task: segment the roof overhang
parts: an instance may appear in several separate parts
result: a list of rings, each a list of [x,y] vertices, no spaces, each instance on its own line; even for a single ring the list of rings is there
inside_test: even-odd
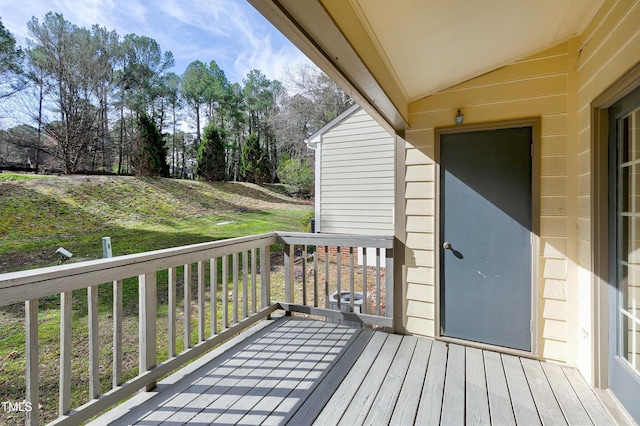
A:
[[[408,128],[409,103],[563,42],[583,31],[604,0],[538,0],[534,1],[488,0],[473,2],[466,0],[404,0],[396,2],[377,0],[247,0],[303,52],[373,116],[379,115],[398,132]]]
[[[391,98],[336,24],[331,16],[320,2],[316,0],[248,0],[257,10],[301,50],[312,61],[348,93],[347,94],[373,116],[378,115],[398,131],[407,127],[408,105],[399,98],[394,104]]]

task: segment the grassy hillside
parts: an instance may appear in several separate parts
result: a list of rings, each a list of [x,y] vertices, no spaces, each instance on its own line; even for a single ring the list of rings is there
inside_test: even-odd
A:
[[[302,230],[306,228],[313,209],[308,203],[293,199],[267,188],[243,183],[210,183],[182,180],[125,177],[83,176],[46,177],[0,173],[0,273],[55,264],[59,261],[54,251],[61,246],[72,252],[74,261],[98,258],[102,257],[101,237],[111,236],[114,256],[277,230]]]

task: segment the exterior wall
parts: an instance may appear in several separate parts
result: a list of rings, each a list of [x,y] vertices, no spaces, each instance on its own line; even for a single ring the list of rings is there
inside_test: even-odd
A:
[[[593,322],[591,317],[592,295],[590,270],[594,267],[591,263],[592,253],[591,219],[590,215],[591,199],[590,195],[592,154],[590,149],[593,136],[592,102],[609,87],[628,71],[640,63],[640,1],[619,1],[606,3],[594,17],[581,36],[576,55],[577,89],[576,107],[578,112],[576,121],[577,133],[576,149],[578,153],[578,252],[578,271],[577,296],[579,300],[578,323],[579,328],[578,365],[585,376],[590,380],[593,369],[591,357],[585,356],[591,352],[593,329]]]
[[[495,123],[520,119],[539,117],[541,126],[540,157],[540,176],[536,177],[540,188],[539,315],[539,353],[544,358],[578,366],[585,377],[593,383],[594,363],[594,317],[592,295],[591,175],[594,122],[592,103],[627,72],[640,64],[640,1],[606,2],[581,34],[558,46],[412,103],[410,107],[410,130],[406,132],[405,168],[406,274],[405,326],[408,332],[430,336],[436,335],[436,284],[437,188],[435,156],[437,128],[451,127],[457,110],[461,108],[466,124]],[[600,345],[606,345],[606,326],[603,339]]]
[[[381,234],[392,235],[394,230],[393,220],[394,212],[394,138],[363,110],[358,110],[322,135],[320,174],[320,233],[352,233],[370,235]]]
[[[406,328],[409,333],[435,336],[436,312],[435,288],[436,284],[437,189],[435,155],[435,131],[439,128],[452,127],[458,108],[464,115],[465,125],[498,122],[539,117],[541,138],[538,150],[540,154],[540,176],[534,176],[540,189],[539,313],[539,353],[545,359],[574,363],[570,354],[572,346],[576,346],[575,299],[571,299],[571,283],[577,282],[576,268],[572,266],[576,249],[577,231],[576,183],[577,157],[570,158],[570,118],[567,112],[570,99],[570,65],[569,42],[543,52],[410,104],[410,131],[406,131],[406,165],[405,182],[406,216]]]

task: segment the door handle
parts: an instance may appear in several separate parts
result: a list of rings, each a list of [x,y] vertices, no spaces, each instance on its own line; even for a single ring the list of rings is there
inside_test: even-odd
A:
[[[463,259],[464,257],[462,253],[457,250],[455,250],[450,242],[444,242],[443,245],[443,249],[448,250],[450,250],[453,254],[453,255],[459,259]]]

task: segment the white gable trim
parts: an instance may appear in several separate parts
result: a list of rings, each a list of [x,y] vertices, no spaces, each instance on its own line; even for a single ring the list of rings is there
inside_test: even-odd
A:
[[[333,128],[338,125],[344,120],[357,111],[362,108],[357,104],[355,104],[349,108],[335,118],[313,134],[308,138],[305,142],[309,147],[313,149],[317,144],[322,142],[322,136],[327,132]]]

